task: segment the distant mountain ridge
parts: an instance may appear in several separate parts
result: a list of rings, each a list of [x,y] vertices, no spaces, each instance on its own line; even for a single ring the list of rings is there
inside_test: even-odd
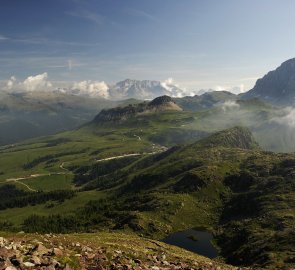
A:
[[[125,99],[129,98],[146,99],[153,99],[159,96],[167,95],[172,96],[176,96],[183,95],[184,91],[171,83],[169,84],[163,83],[159,81],[149,80],[134,80],[128,79],[119,82],[114,85],[109,87],[110,99]]]
[[[132,99],[150,100],[160,96],[166,95],[174,97],[179,97],[185,95],[185,91],[177,86],[173,84],[172,80],[168,80],[164,82],[159,81],[155,80],[144,80],[126,79],[115,84],[108,84],[104,83],[100,85],[93,86],[93,89],[89,89],[86,92],[85,89],[78,89],[82,86],[78,84],[74,88],[70,89],[62,88],[56,89],[55,91],[77,95],[93,97],[100,98],[105,98],[111,100],[120,100],[134,98]],[[84,86],[81,88],[85,88],[85,84]]]

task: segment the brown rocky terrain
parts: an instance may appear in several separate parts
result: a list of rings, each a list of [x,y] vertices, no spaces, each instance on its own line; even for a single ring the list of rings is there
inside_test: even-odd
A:
[[[186,251],[155,241],[128,235],[109,233],[74,235],[55,235],[51,234],[41,235],[35,234],[27,235],[23,234],[0,236],[0,269],[6,270],[29,269],[42,269],[51,270],[58,269],[63,270],[80,269],[95,270],[114,269],[112,270],[144,269],[161,270],[159,269],[198,270],[218,270],[243,269],[222,264]]]

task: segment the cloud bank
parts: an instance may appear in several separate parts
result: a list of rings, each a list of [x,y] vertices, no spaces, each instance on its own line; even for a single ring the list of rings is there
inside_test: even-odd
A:
[[[276,117],[271,120],[273,122],[284,126],[290,128],[295,128],[295,108],[291,107],[290,107],[283,109],[283,113],[284,115],[280,117]]]
[[[86,81],[75,82],[73,86],[72,85],[71,90],[77,90],[86,95],[103,97],[104,98],[108,99],[110,95],[109,94],[109,88],[107,84],[103,81],[95,81],[87,80],[89,81],[84,80]]]
[[[29,91],[46,91],[54,89],[52,83],[48,80],[48,76],[47,72],[33,76],[28,76],[24,81],[20,81],[14,76],[13,76],[8,80],[4,89],[16,92]]]
[[[47,72],[29,76],[23,80],[21,80],[14,76],[11,76],[8,80],[0,82],[0,89],[10,92],[22,92],[45,91],[59,91],[59,92],[77,95],[83,95],[93,97],[98,97],[108,99],[123,97],[121,98],[129,98],[129,96],[125,97],[127,89],[121,89],[119,84],[115,85],[109,85],[104,81],[90,80],[86,80],[71,82],[70,81],[66,82],[51,81]],[[165,94],[174,97],[179,97],[199,95],[211,90],[192,90],[188,90],[178,85],[171,77],[161,82],[155,81],[151,89],[149,88],[145,90],[150,97],[156,97],[155,95]],[[143,98],[142,94],[145,86],[141,86],[141,81],[134,80],[135,85],[131,86],[129,95],[133,96],[134,95],[138,98]],[[224,104],[224,109],[237,105],[231,104]],[[214,90],[228,90],[220,86]],[[71,69],[73,63],[69,60],[69,69]],[[241,87],[237,90],[234,90],[238,93],[241,92]]]

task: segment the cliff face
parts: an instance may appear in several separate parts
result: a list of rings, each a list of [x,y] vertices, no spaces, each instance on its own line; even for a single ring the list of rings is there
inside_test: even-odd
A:
[[[251,98],[255,97],[277,104],[293,104],[295,100],[295,57],[283,63],[275,70],[268,73],[262,78],[257,81],[253,89],[243,95],[243,98]]]
[[[147,114],[165,111],[182,111],[182,109],[173,101],[171,97],[167,96],[162,96],[155,99],[150,102],[144,102],[139,104],[124,106],[126,107],[119,107],[107,110],[103,110],[95,117],[94,122],[120,121],[128,119],[137,115]]]

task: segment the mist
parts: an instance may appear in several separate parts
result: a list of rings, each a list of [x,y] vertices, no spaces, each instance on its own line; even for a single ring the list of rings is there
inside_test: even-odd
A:
[[[249,128],[252,132],[255,139],[264,150],[278,152],[291,152],[295,151],[295,108],[291,107],[280,108],[267,105],[263,106],[255,104],[254,105],[251,100],[248,101],[225,101],[224,103],[218,104],[214,108],[203,113],[202,117],[198,118],[198,121],[192,124],[192,128],[195,128],[214,132],[236,126],[243,126]]]

